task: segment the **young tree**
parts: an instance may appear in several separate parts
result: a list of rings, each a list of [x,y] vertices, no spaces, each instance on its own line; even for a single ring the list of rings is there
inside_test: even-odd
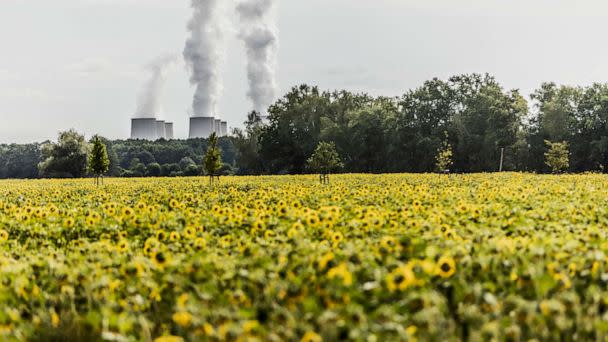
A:
[[[545,155],[545,161],[546,165],[550,167],[553,173],[563,172],[569,169],[569,146],[566,141],[558,142],[551,142],[545,139],[545,143],[549,148]]]
[[[319,173],[319,177],[321,184],[329,183],[329,174],[343,167],[343,165],[338,154],[334,142],[320,142],[312,155],[307,161],[308,167],[312,170]]]
[[[446,137],[443,142],[441,146],[438,150],[436,157],[436,167],[439,172],[445,173],[449,173],[450,168],[453,164],[452,158],[453,156],[452,148],[448,140],[447,131],[445,134]]]
[[[218,139],[216,134],[213,132],[209,138],[209,145],[207,151],[203,160],[203,168],[205,172],[210,178],[210,186],[213,186],[215,176],[218,180],[219,178],[218,173],[222,166],[221,154],[217,144]]]
[[[99,185],[99,179],[101,178],[103,184],[103,174],[107,173],[109,169],[110,161],[108,157],[106,146],[96,134],[93,139],[93,144],[91,153],[89,157],[88,168],[89,172],[93,174],[95,178],[96,185]]]

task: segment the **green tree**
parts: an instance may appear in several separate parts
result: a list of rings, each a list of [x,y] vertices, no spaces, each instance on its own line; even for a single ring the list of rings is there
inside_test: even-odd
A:
[[[43,161],[38,166],[40,176],[54,178],[79,178],[85,175],[87,164],[87,158],[89,146],[83,135],[77,133],[74,129],[59,133],[58,143],[54,143],[50,142],[43,145],[42,150]]]
[[[150,163],[146,168],[146,176],[151,177],[157,177],[161,175],[161,165],[155,162],[154,163]]]
[[[203,161],[203,168],[205,172],[210,178],[210,185],[213,186],[214,181],[214,177],[219,179],[219,175],[218,173],[222,166],[221,154],[220,150],[217,146],[218,139],[216,134],[213,132],[209,138],[209,144],[205,155]]]
[[[442,144],[442,146],[438,149],[436,157],[436,167],[437,171],[449,173],[450,169],[453,164],[452,158],[453,154],[452,148],[448,140],[448,135],[446,131],[445,135],[445,139]]]
[[[318,172],[320,181],[323,184],[329,183],[329,174],[343,167],[343,165],[338,154],[334,142],[320,142],[311,157],[307,161],[308,167],[315,172]]]
[[[238,173],[241,174],[261,174],[264,170],[260,154],[260,145],[259,140],[264,127],[260,113],[253,111],[248,114],[245,124],[245,131],[237,128],[233,130],[233,135],[231,138],[237,153],[236,160],[239,168]]]
[[[102,141],[99,136],[95,135],[93,139],[93,144],[90,156],[89,157],[88,168],[89,172],[93,174],[95,178],[96,185],[99,185],[99,181],[101,177],[103,183],[103,175],[109,171],[110,161],[108,157],[106,146]]]
[[[551,142],[547,140],[545,142],[548,147],[548,150],[545,154],[545,162],[547,166],[549,166],[554,173],[565,172],[569,167],[569,146],[567,142]]]

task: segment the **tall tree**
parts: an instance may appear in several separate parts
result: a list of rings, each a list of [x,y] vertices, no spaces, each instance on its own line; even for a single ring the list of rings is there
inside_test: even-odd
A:
[[[264,170],[263,162],[262,162],[260,154],[260,140],[264,127],[260,113],[253,111],[248,114],[245,124],[245,130],[238,129],[234,129],[232,139],[234,145],[237,152],[237,162],[239,169],[239,174],[261,174]]]
[[[42,177],[61,177],[78,178],[83,177],[86,171],[88,151],[89,147],[83,135],[79,134],[74,130],[69,130],[64,132],[59,132],[58,143],[48,143],[42,146],[42,154],[44,161],[39,164],[39,172]]]
[[[221,152],[217,146],[218,140],[216,133],[212,133],[208,140],[209,140],[209,145],[203,161],[203,166],[205,173],[209,176],[210,184],[212,187],[214,183],[214,177],[219,179],[219,172],[222,167]]]
[[[269,123],[260,140],[261,146],[261,154],[265,161],[270,172],[277,173],[303,173],[306,168],[306,160],[314,150],[319,140],[322,127],[321,120],[328,111],[331,99],[329,93],[321,93],[318,88],[306,85],[302,85],[293,89],[269,108]]]
[[[95,176],[96,185],[99,185],[99,179],[104,177],[102,176],[109,171],[110,161],[108,157],[106,146],[102,141],[99,136],[95,135],[92,140],[92,147],[88,163],[88,168],[89,172]]]

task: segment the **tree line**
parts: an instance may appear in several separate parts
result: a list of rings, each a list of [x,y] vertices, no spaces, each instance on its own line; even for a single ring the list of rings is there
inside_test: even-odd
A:
[[[436,172],[447,165],[452,172],[498,172],[502,152],[503,170],[546,173],[558,170],[579,172],[608,170],[608,84],[597,83],[584,87],[544,83],[527,99],[516,90],[506,90],[489,74],[466,74],[452,77],[446,80],[432,79],[398,97],[386,97],[346,91],[322,91],[317,87],[305,85],[295,87],[268,108],[269,119],[265,122],[257,112],[249,113],[243,129],[235,129],[231,136],[217,139],[222,161],[220,174],[296,174],[314,171],[309,160],[321,142],[331,143],[339,157],[342,172]],[[203,173],[203,158],[208,145],[208,139],[142,141],[138,140],[109,140],[100,138],[106,147],[109,160],[108,176],[132,177],[161,176],[195,176]],[[81,177],[87,174],[86,161],[92,143],[75,131],[61,132],[57,142],[0,145],[0,178]],[[560,165],[547,164],[547,156]]]
[[[307,172],[307,159],[320,141],[333,142],[344,164],[345,172],[437,172],[437,155],[447,144],[450,148],[450,166],[453,172],[490,172],[499,171],[501,156],[504,152],[503,171],[553,172],[555,168],[546,163],[545,155],[551,148],[567,146],[569,161],[566,172],[605,171],[608,166],[608,85],[599,83],[586,87],[559,86],[554,83],[545,83],[531,95],[529,101],[516,90],[506,90],[490,75],[471,74],[454,76],[447,80],[433,79],[399,97],[376,97],[344,91],[321,91],[316,87],[305,85],[295,87],[269,108],[269,120],[265,125],[256,113],[250,113],[243,130],[236,130],[233,137],[239,170],[251,174],[300,173]]]
[[[0,145],[0,178],[76,178],[96,175],[90,171],[88,165],[95,150],[95,139],[99,139],[105,148],[108,160],[108,170],[103,175],[114,177],[151,177],[164,176],[168,177],[191,176],[197,176],[203,174],[203,159],[209,144],[207,139],[145,141],[141,140],[110,140],[96,136],[87,141],[83,135],[73,130],[60,132],[56,142],[47,141],[42,143],[22,144],[8,144]],[[222,137],[217,142],[223,162],[219,170],[219,174],[226,175],[235,173],[234,169],[236,153],[230,138]]]

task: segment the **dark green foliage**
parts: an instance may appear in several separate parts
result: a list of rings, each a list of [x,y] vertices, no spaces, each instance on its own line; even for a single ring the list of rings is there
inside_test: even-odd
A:
[[[245,130],[237,129],[234,130],[232,140],[236,153],[236,162],[239,168],[239,174],[262,174],[265,170],[264,165],[260,156],[260,148],[259,141],[263,131],[263,125],[261,117],[259,113],[253,111],[248,114],[247,120],[245,123]]]
[[[201,168],[198,166],[194,164],[189,164],[191,165],[187,165],[183,170],[183,175],[189,177],[196,176],[200,176],[201,174]]]
[[[97,185],[100,180],[98,179],[108,172],[110,164],[110,161],[107,154],[106,145],[102,141],[99,136],[94,136],[92,139],[92,146],[88,162],[88,171],[95,176],[96,181]]]
[[[16,144],[4,145],[0,145],[0,179],[13,178],[28,178],[30,179],[39,177],[38,165],[41,161],[42,156],[41,151],[41,144],[33,143],[35,144],[20,145]]]
[[[210,179],[210,184],[213,184],[214,178],[219,176],[219,172],[222,167],[221,152],[217,145],[218,139],[216,133],[212,133],[209,139],[209,144],[205,155],[203,161],[203,169],[206,175],[208,175]]]
[[[88,151],[89,147],[83,135],[81,135],[74,130],[71,130],[59,133],[59,138],[57,143],[47,143],[42,146],[42,157],[43,161],[38,165],[40,176],[52,178],[58,177],[77,178],[84,176],[86,169]]]
[[[155,162],[153,163],[148,164],[146,171],[146,176],[151,177],[157,177],[161,175],[161,165]]]

